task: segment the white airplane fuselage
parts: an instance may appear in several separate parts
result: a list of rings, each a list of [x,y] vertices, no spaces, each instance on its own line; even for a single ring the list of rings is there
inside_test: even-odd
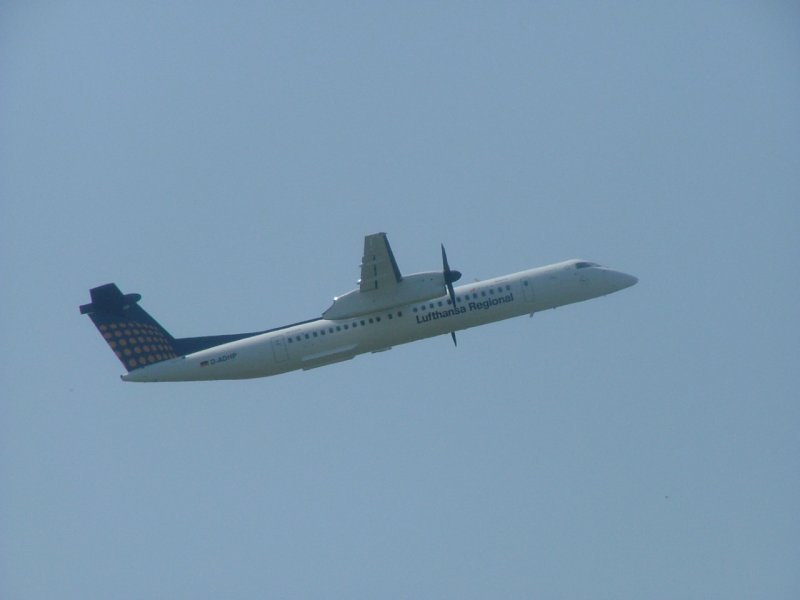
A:
[[[397,345],[603,296],[631,286],[638,280],[633,276],[584,261],[572,260],[455,287],[456,302],[454,306],[445,290],[440,298],[408,303],[379,311],[341,319],[318,319],[284,327],[136,369],[122,376],[124,381],[143,382],[223,380],[263,377],[300,369],[309,369],[350,359],[360,354],[387,350]]]

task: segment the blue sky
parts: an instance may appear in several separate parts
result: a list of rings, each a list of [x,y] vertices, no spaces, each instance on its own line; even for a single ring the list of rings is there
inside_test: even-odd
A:
[[[0,324],[6,347],[0,371],[0,597],[17,599],[111,597],[474,598],[797,598],[800,549],[797,369],[800,164],[800,10],[792,3],[237,3],[9,2],[0,11]],[[386,230],[404,273],[438,268],[440,242],[467,282],[579,256],[638,275],[639,285],[609,297],[461,333],[457,350],[446,335],[331,367],[254,381],[159,385],[123,384],[120,365],[79,309],[91,287],[111,281],[143,296],[142,305],[177,336],[249,331],[318,316],[335,296],[355,286],[364,234]]]

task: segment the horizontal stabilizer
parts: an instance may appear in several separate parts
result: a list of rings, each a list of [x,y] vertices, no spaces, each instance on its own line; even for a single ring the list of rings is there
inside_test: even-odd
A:
[[[90,314],[96,312],[102,312],[120,314],[131,305],[136,304],[141,299],[141,295],[134,293],[124,295],[114,283],[110,283],[94,288],[90,290],[91,303],[80,306],[80,314]]]

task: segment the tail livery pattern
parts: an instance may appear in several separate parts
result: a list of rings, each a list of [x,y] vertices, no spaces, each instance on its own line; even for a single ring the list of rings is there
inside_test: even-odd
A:
[[[138,294],[123,294],[115,284],[112,283],[90,289],[91,303],[80,306],[81,315],[87,313],[112,350],[128,371],[150,364],[177,357],[175,340],[162,326],[137,304],[142,297]]]

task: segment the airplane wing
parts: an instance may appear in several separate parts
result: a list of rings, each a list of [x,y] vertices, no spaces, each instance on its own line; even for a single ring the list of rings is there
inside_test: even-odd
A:
[[[455,271],[417,273],[402,277],[385,233],[381,232],[365,236],[360,279],[357,288],[335,298],[332,306],[322,313],[323,318],[332,320],[348,318],[440,296],[447,291],[445,280],[445,272],[451,276],[453,282],[457,279]]]
[[[390,293],[396,288],[402,277],[385,233],[377,233],[365,236],[364,243],[364,249],[361,266],[361,277],[359,281],[360,293],[377,291],[381,293]]]

